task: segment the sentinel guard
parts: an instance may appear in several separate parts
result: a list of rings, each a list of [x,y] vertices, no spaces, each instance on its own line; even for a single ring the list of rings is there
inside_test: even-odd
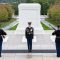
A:
[[[58,27],[58,30],[54,29],[55,30],[52,34],[52,35],[56,35],[55,43],[56,45],[57,57],[60,57],[60,25],[56,26]]]
[[[7,35],[5,31],[2,29],[0,29],[0,58],[1,56],[2,49],[3,37],[4,39],[6,34]]]
[[[28,26],[25,31],[25,36],[27,40],[28,50],[28,52],[32,52],[32,40],[34,37],[34,29],[35,28],[31,27],[31,22],[28,22]]]

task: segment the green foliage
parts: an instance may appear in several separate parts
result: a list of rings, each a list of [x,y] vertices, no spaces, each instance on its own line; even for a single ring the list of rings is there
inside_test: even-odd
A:
[[[6,4],[0,4],[0,22],[7,21],[11,19],[12,17],[12,9],[10,5]]]
[[[60,20],[60,4],[56,4],[56,5],[51,6],[48,11],[48,14],[49,18],[53,19],[54,20]]]
[[[5,4],[5,7],[8,12],[8,19],[11,19],[12,17],[13,10],[12,9],[11,5],[7,4]]]
[[[18,15],[18,4],[23,3],[27,2],[25,1],[27,0],[0,0],[0,2],[8,3],[11,4],[14,11],[14,14],[17,15]]]
[[[54,2],[54,0],[31,0],[31,2],[36,3],[42,4],[41,5],[41,13],[42,15],[46,15],[48,10],[51,4],[52,5]]]
[[[45,20],[52,24],[56,26],[59,25],[60,25],[60,20],[54,20],[50,18],[48,18]]]
[[[12,7],[14,11],[14,14],[17,15],[18,15],[18,3],[11,3]]]
[[[3,21],[8,19],[8,13],[6,9],[0,6],[0,21]]]
[[[29,3],[32,1],[30,0],[25,1],[28,3]]]
[[[17,23],[16,25],[10,28],[9,30],[16,30],[16,29],[18,25]]]
[[[8,3],[12,3],[16,2],[21,3],[25,3],[27,1],[25,0],[0,0],[0,2]]]
[[[52,30],[50,28],[41,22],[42,26],[44,30]]]
[[[55,0],[54,5],[51,5],[49,9],[48,10],[48,14],[49,18],[45,20],[51,23],[56,26],[59,25],[60,25],[60,0]]]
[[[0,28],[2,28],[8,25],[16,20],[17,19],[13,18],[9,21],[0,22]]]
[[[15,12],[15,15],[18,15],[18,4],[27,2],[28,3],[36,3],[34,2],[41,4],[42,9],[41,7],[41,13],[42,15],[46,15],[47,13],[47,11],[50,5],[54,3],[55,0],[5,0],[3,1],[8,2],[12,4]]]
[[[27,3],[25,2],[30,3],[37,3],[41,4],[41,13],[42,15],[46,15],[48,10],[51,5],[55,3],[59,3],[60,0],[1,0],[0,2],[5,2],[9,3],[13,5],[13,8],[15,12],[15,15],[18,15],[18,4],[23,3]]]

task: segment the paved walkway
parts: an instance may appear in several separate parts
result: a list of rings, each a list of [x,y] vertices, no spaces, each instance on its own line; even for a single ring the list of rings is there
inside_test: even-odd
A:
[[[7,33],[9,38],[8,39],[7,42],[5,42],[3,43],[3,50],[5,50],[5,53],[4,52],[2,52],[2,57],[0,58],[0,60],[60,60],[60,58],[58,58],[56,57],[56,52],[53,53],[51,50],[55,50],[55,45],[54,42],[50,38],[51,33],[54,31],[45,31],[46,34],[39,34],[39,35],[36,35],[37,38],[37,42],[33,43],[33,49],[37,50],[37,53],[35,53],[35,51],[33,51],[34,53],[30,53],[29,55],[28,53],[23,53],[25,49],[26,50],[25,52],[27,51],[27,46],[25,42],[22,42],[22,38],[25,35],[15,34],[15,31],[6,31]],[[11,52],[11,53],[8,53],[9,50],[17,50],[17,52],[13,53]],[[48,50],[44,52],[46,52],[50,50],[50,53],[44,53],[43,50]],[[6,51],[7,49],[8,51]],[[18,53],[20,51],[20,53]],[[38,53],[40,51],[40,53]],[[22,51],[23,50],[23,51]]]
[[[3,45],[3,50],[7,49],[10,50],[8,49],[12,49],[15,50],[13,49],[17,50],[15,49],[22,50],[20,49],[24,50],[27,49],[27,43],[26,42],[22,42],[22,39],[24,35],[20,34],[15,34],[15,31],[7,31],[8,37],[8,38],[7,42],[4,42]],[[55,45],[53,41],[52,41],[50,37],[52,32],[53,31],[47,31],[43,34],[39,34],[35,35],[37,40],[36,42],[33,42],[33,50],[38,49],[36,50],[45,49],[50,49],[51,51],[51,49],[54,50],[55,50]],[[39,31],[39,33],[40,33],[40,32]]]
[[[28,54],[29,53],[23,54],[9,54],[5,53],[7,54],[2,54],[2,58],[1,56],[0,60],[60,60],[60,58],[57,58],[55,54],[51,55],[47,54],[30,54],[32,53]]]

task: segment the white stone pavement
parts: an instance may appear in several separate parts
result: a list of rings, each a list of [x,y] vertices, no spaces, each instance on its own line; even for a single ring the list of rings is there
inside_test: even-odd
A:
[[[49,56],[49,54],[45,55],[47,54],[30,54],[32,53],[28,54],[9,54],[5,53],[7,54],[2,54],[2,58],[1,56],[0,60],[60,60],[60,58],[57,58],[55,54],[54,56],[54,54]]]
[[[24,35],[22,34],[15,34],[15,31],[7,31],[7,34],[8,38],[7,42],[4,42],[3,45],[3,49],[9,49],[7,50],[12,49],[27,49],[27,43],[26,42],[22,42],[22,39]],[[45,31],[45,33],[43,34],[37,34],[35,35],[37,40],[35,41],[37,42],[33,42],[33,49],[38,49],[36,50],[45,49],[51,49],[49,50],[54,49],[55,51],[55,45],[53,41],[52,41],[50,37],[52,32],[54,31]]]
[[[2,58],[1,56],[0,60],[60,60],[60,58],[58,58],[56,57],[56,53],[29,53],[31,54],[27,53],[2,53]],[[3,43],[3,50],[8,49],[6,50],[13,49],[11,50],[16,49],[27,49],[27,47],[26,43],[23,43],[22,41],[22,37],[23,35],[16,34],[15,36],[15,31],[6,31],[8,35],[9,39],[8,37],[8,41]],[[49,37],[53,31],[45,31],[46,34],[36,35],[37,37],[37,42],[33,43],[33,49],[41,50],[41,49],[45,50],[44,49],[50,50],[55,49],[55,45],[53,41],[52,43],[52,41]]]

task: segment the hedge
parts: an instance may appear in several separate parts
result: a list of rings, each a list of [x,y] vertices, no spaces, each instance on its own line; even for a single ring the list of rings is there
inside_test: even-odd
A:
[[[60,4],[56,4],[56,5],[51,6],[48,11],[48,15],[50,19],[56,20],[60,20]]]
[[[11,19],[12,17],[13,11],[11,5],[7,4],[0,4],[0,21],[7,21]]]

